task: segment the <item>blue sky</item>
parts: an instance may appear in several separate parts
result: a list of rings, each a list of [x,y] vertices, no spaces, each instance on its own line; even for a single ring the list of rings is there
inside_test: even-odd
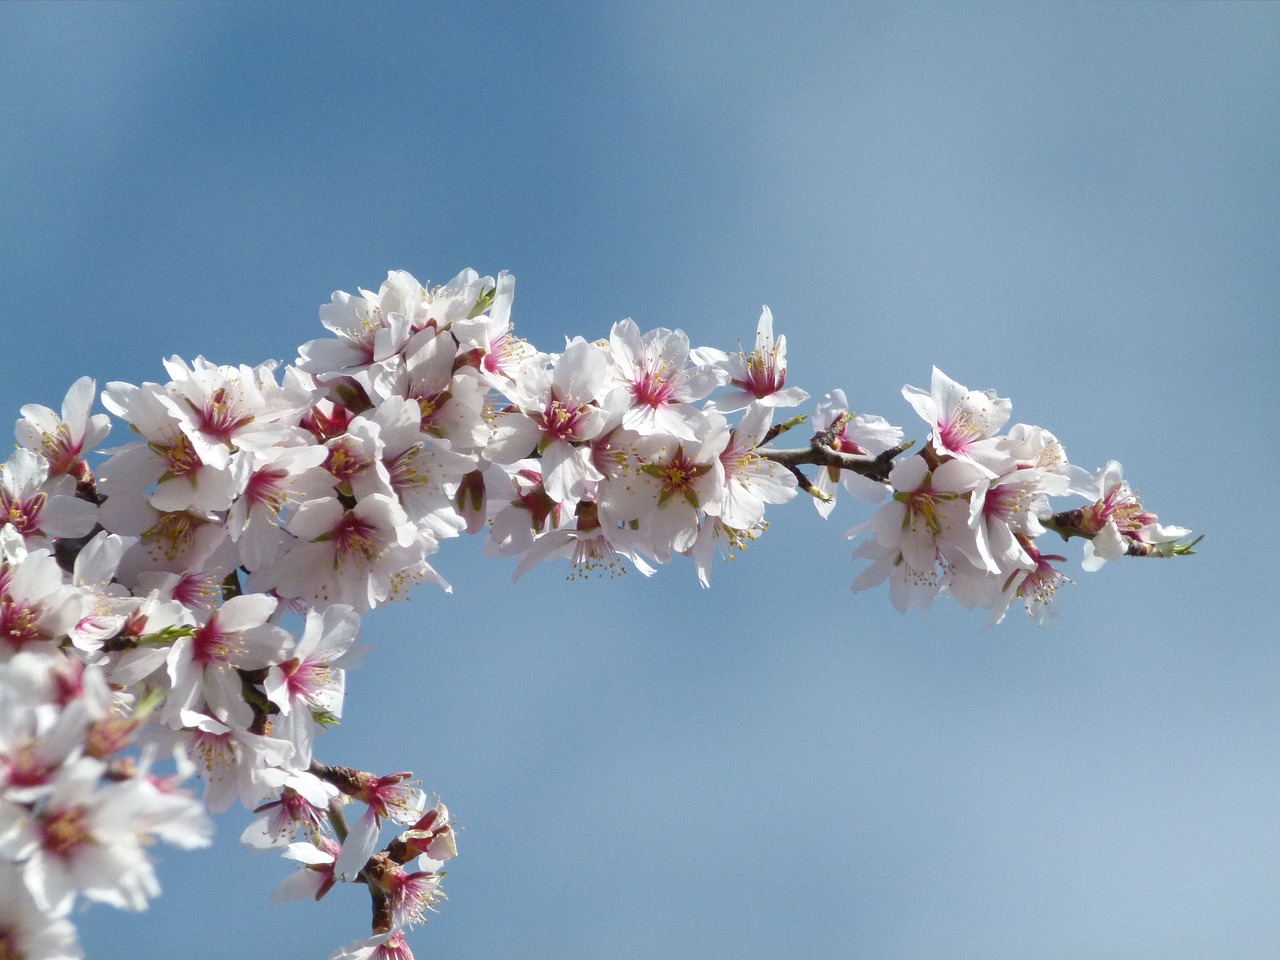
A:
[[[1280,306],[1280,7],[1257,4],[522,4],[6,4],[0,7],[0,279],[6,298],[0,413],[59,400],[73,379],[155,381],[170,354],[234,363],[293,358],[298,344],[321,334],[316,310],[333,289],[375,288],[389,268],[442,282],[464,267],[515,273],[517,330],[550,350],[566,335],[602,336],[616,319],[684,328],[694,342],[730,348],[751,338],[763,302],[788,340],[792,379],[815,395],[842,386],[855,406],[925,434],[898,392],[904,382],[926,386],[934,363],[963,383],[1013,398],[1015,419],[1047,426],[1089,470],[1114,457],[1161,518],[1209,534],[1191,561],[1113,564],[1064,591],[1061,618],[1042,630],[1015,613],[997,630],[952,605],[900,618],[883,592],[854,596],[847,530],[868,515],[847,502],[825,524],[802,502],[775,510],[773,530],[702,590],[688,564],[614,582],[570,583],[553,567],[510,584],[511,567],[482,559],[477,543],[448,543],[437,559],[455,592],[427,590],[365,622],[374,651],[350,684],[346,723],[323,744],[326,759],[382,772],[412,767],[464,826],[442,913],[411,940],[418,957],[579,958],[1271,958],[1280,953],[1280,637],[1274,613],[1277,313]],[[326,904],[270,908],[265,899],[286,866],[237,847],[245,815],[232,812],[211,852],[159,851],[164,898],[140,917],[97,908],[77,917],[91,958],[320,956],[367,931],[367,900],[340,890]]]

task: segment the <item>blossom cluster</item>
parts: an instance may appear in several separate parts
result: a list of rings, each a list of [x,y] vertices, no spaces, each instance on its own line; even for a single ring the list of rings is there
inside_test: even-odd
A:
[[[893,604],[905,611],[946,593],[999,619],[1016,599],[1040,618],[1062,576],[1033,541],[1046,532],[1085,537],[1088,569],[1120,556],[1189,553],[1181,528],[1163,527],[1140,505],[1113,463],[1094,475],[1072,466],[1047,430],[1019,424],[1001,436],[1011,405],[991,392],[968,391],[935,370],[932,391],[903,390],[933,431],[921,453],[904,459],[903,431],[877,416],[853,412],[839,389],[819,399],[808,445],[784,450],[773,442],[805,418],[774,423],[775,412],[803,405],[810,395],[787,383],[786,343],[765,307],[750,351],[693,347],[684,332],[619,321],[602,340],[571,339],[553,354],[517,338],[511,320],[514,278],[466,271],[438,288],[393,271],[377,292],[335,293],[319,314],[330,336],[304,344],[294,365],[228,366],[170,357],[166,383],[108,383],[100,400],[137,437],[89,462],[109,431],[109,417],[91,412],[97,387],[86,377],[72,387],[60,412],[29,404],[17,424],[18,447],[0,471],[0,866],[23,877],[0,919],[0,941],[28,957],[79,957],[67,913],[77,896],[137,909],[157,890],[141,841],[155,837],[190,847],[208,841],[207,818],[238,801],[258,814],[241,840],[300,864],[273,897],[323,897],[340,881],[365,884],[375,905],[372,935],[335,953],[342,958],[411,958],[404,934],[442,899],[440,867],[457,854],[449,813],[405,772],[382,775],[322,763],[315,755],[317,735],[342,717],[346,671],[357,663],[360,616],[426,581],[449,587],[429,561],[446,539],[485,532],[488,555],[514,559],[516,578],[539,563],[564,557],[575,575],[641,571],[688,556],[705,586],[717,555],[733,555],[767,530],[766,509],[806,492],[825,517],[841,488],[878,509],[855,556],[870,560],[853,589],[888,581]],[[192,774],[204,782],[202,805],[176,788]],[[1082,496],[1087,505],[1054,513],[1049,497]],[[351,824],[342,809],[352,802],[364,810]]]
[[[102,666],[48,640],[92,633],[93,589],[86,589],[82,578],[93,575],[93,551],[84,551],[75,566],[76,583],[66,583],[49,549],[29,549],[11,524],[0,528],[0,633],[6,651],[0,666],[0,890],[0,956],[53,959],[81,955],[75,928],[67,918],[80,898],[138,911],[160,891],[145,847],[159,838],[187,849],[208,844],[212,825],[201,803],[176,788],[178,778],[154,773],[155,746],[132,751],[147,708],[125,709],[129,694],[111,685]]]
[[[950,594],[964,606],[990,609],[992,622],[999,622],[1013,603],[1021,601],[1029,615],[1040,621],[1057,610],[1051,601],[1066,577],[1057,566],[1067,558],[1039,550],[1034,540],[1051,529],[1064,537],[1085,536],[1083,569],[1090,570],[1126,554],[1171,556],[1190,552],[1185,528],[1161,525],[1124,482],[1122,468],[1114,460],[1095,475],[1069,463],[1061,442],[1045,428],[1018,423],[1001,435],[1011,415],[1011,402],[992,391],[969,390],[934,368],[930,391],[904,386],[903,395],[932,430],[921,454],[898,461],[887,477],[893,496],[869,522],[851,535],[871,534],[854,555],[872,561],[853,583],[856,592],[888,581],[893,604],[901,611],[926,607],[940,594]],[[1056,514],[1050,506],[1050,497],[1078,496],[1090,501],[1090,506]]]

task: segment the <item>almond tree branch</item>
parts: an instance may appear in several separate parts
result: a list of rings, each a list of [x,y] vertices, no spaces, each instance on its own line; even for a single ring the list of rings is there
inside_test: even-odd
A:
[[[781,465],[796,473],[799,466],[810,465],[848,470],[882,483],[887,483],[894,459],[912,446],[914,441],[906,441],[876,456],[854,454],[837,451],[824,441],[825,434],[815,435],[808,448],[782,449],[757,448],[756,454]],[[806,480],[801,486],[807,488],[808,484]]]

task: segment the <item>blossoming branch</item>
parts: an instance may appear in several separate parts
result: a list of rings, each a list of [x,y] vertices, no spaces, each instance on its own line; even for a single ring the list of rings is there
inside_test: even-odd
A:
[[[764,309],[751,351],[693,347],[684,332],[619,321],[602,340],[571,339],[559,353],[542,352],[516,336],[510,319],[515,280],[464,271],[443,287],[426,288],[405,272],[392,272],[377,292],[335,293],[320,315],[331,336],[302,345],[295,365],[219,366],[200,358],[166,360],[167,383],[108,384],[100,400],[137,438],[98,455],[111,421],[92,410],[97,386],[86,377],[73,384],[60,412],[28,404],[16,426],[18,448],[0,469],[0,872],[0,955],[51,960],[83,956],[69,915],[81,899],[141,910],[159,891],[145,846],[156,838],[188,848],[209,843],[211,813],[240,802],[258,814],[241,841],[298,863],[273,898],[324,897],[340,882],[364,885],[374,908],[371,934],[334,953],[335,958],[412,958],[404,931],[425,919],[441,898],[442,865],[457,854],[449,813],[405,772],[379,775],[320,762],[316,736],[340,719],[361,616],[425,580],[449,587],[430,561],[444,540],[484,532],[488,555],[514,559],[516,579],[540,563],[564,558],[575,574],[641,571],[687,556],[705,586],[716,556],[730,556],[767,531],[766,510],[804,493],[825,518],[841,490],[879,509],[849,535],[860,540],[855,592],[887,582],[891,601],[902,612],[947,596],[999,622],[1015,604],[1043,620],[1066,574],[1042,537],[1083,538],[1085,570],[1125,556],[1169,557],[1193,552],[1188,530],[1161,524],[1128,487],[1115,461],[1092,473],[1070,463],[1058,438],[1040,426],[1012,425],[1010,400],[960,385],[935,368],[929,391],[907,386],[902,394],[929,429],[919,452],[883,417],[854,411],[840,389],[817,401],[807,443],[778,447],[807,417],[774,418],[810,400],[788,377],[785,341]],[[204,781],[202,802],[179,788],[191,775]]]

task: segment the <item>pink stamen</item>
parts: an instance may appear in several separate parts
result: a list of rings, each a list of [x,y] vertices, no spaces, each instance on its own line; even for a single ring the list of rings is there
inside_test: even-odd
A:
[[[280,488],[282,481],[288,477],[287,471],[276,469],[264,469],[251,475],[246,486],[244,497],[251,506],[264,506],[272,510],[279,510],[284,506],[285,497]]]
[[[538,419],[545,438],[572,441],[578,439],[578,433],[586,417],[584,406],[577,405],[570,401],[562,401],[553,397],[548,403],[544,412]]]
[[[638,380],[631,385],[631,393],[637,405],[646,406],[657,409],[669,403],[674,391],[674,386],[672,382],[650,371],[645,371]]]
[[[235,433],[254,419],[252,415],[239,415],[234,403],[228,402],[226,387],[218,387],[213,396],[202,408],[196,410],[196,423],[201,432],[224,443],[230,444]]]

